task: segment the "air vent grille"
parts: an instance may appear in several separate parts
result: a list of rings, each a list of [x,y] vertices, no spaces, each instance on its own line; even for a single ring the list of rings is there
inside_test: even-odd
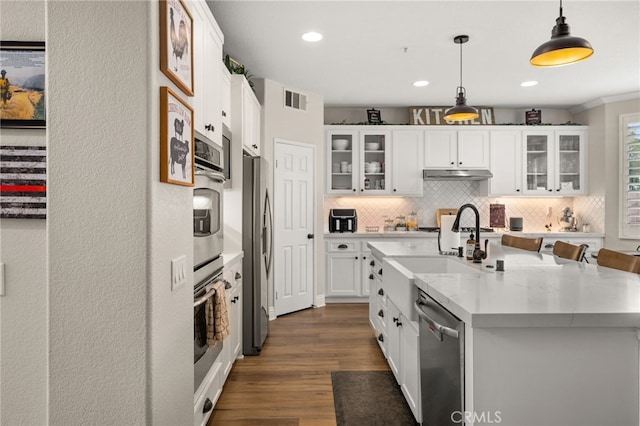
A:
[[[304,94],[286,89],[285,90],[285,95],[284,99],[286,107],[292,108],[297,110],[306,111],[307,109],[307,96]]]

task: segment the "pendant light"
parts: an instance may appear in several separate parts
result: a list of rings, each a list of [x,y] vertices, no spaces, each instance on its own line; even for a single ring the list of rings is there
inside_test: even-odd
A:
[[[534,52],[530,60],[531,65],[539,67],[552,67],[566,65],[581,61],[590,57],[594,53],[593,49],[588,41],[579,37],[570,36],[570,27],[566,23],[563,15],[562,0],[560,0],[559,16],[556,20],[556,24],[552,30],[551,39],[538,47]]]
[[[454,42],[460,45],[460,85],[456,88],[457,92],[456,105],[453,107],[446,110],[444,119],[448,121],[466,121],[475,119],[479,117],[478,111],[473,107],[466,105],[466,91],[462,84],[462,44],[466,43],[469,39],[469,35],[459,35],[454,38]]]

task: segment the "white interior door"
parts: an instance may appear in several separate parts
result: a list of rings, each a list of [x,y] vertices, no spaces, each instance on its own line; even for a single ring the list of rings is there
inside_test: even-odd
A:
[[[314,210],[315,188],[314,171],[315,149],[312,145],[276,140],[275,148],[274,195],[274,273],[275,307],[276,316],[312,307],[314,299],[314,242],[313,238],[314,226]]]

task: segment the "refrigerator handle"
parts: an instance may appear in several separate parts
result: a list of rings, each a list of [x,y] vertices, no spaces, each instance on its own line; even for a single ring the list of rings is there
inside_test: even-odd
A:
[[[265,265],[267,279],[269,278],[272,262],[273,240],[273,221],[271,211],[270,201],[269,194],[267,188],[265,195],[265,203],[263,215],[263,225],[265,229],[264,232],[267,235],[263,235],[263,244],[267,244],[268,241],[268,247],[262,247],[266,250],[263,250],[264,253]]]

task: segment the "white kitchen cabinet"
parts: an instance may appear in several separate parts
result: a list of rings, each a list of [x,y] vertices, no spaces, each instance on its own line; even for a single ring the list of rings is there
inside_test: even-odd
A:
[[[386,358],[386,325],[385,318],[387,315],[387,308],[386,295],[382,283],[382,261],[371,256],[368,261],[368,274],[372,278],[369,299],[369,317],[370,323],[379,346]]]
[[[222,61],[220,64],[221,68],[221,86],[220,90],[221,104],[221,117],[223,125],[225,125],[231,130],[231,76],[229,71]]]
[[[394,130],[392,133],[392,140],[391,167],[392,178],[391,182],[393,195],[414,196],[422,197],[423,193],[423,180],[421,175],[423,167],[424,147],[424,132],[420,130]]]
[[[389,175],[387,167],[390,158],[391,133],[387,131],[371,130],[364,130],[356,128],[343,129],[326,131],[327,157],[328,170],[326,190],[328,194],[375,195],[386,195],[390,194],[389,185]]]
[[[480,182],[481,191],[486,195],[522,195],[522,132],[519,130],[506,131],[498,130],[490,132],[490,167],[493,177],[485,181]]]
[[[242,268],[241,262],[225,266],[223,277],[229,283],[231,287],[225,290],[229,323],[229,335],[225,338],[223,348],[221,355],[223,383],[226,380],[236,359],[240,356],[242,337],[242,299],[242,281],[240,272]]]
[[[421,405],[421,400],[420,359],[419,336],[419,326],[417,322],[411,321],[402,314],[401,315],[400,345],[401,359],[400,378],[399,382],[404,396],[417,422],[420,423],[422,414]]]
[[[193,1],[190,5],[194,19],[194,108],[194,129],[203,136],[217,144],[222,146],[222,118],[220,112],[221,98],[220,94],[223,35],[212,14],[205,2]]]
[[[241,141],[244,149],[254,156],[259,156],[261,152],[261,107],[254,93],[244,75],[234,74],[231,77],[231,114],[233,118],[231,127],[234,141]]]
[[[390,298],[387,301],[387,314],[385,319],[387,334],[387,361],[398,383],[401,381],[400,371],[401,367],[401,342],[400,331],[402,324],[402,317],[399,310]]]
[[[586,155],[586,131],[578,130],[548,130],[544,131],[523,131],[523,191],[524,195],[549,196],[569,196],[586,194],[586,179],[585,175]]]
[[[489,167],[489,130],[425,130],[424,168],[447,169],[476,169]]]
[[[204,426],[206,425],[214,407],[222,392],[222,388],[224,380],[222,376],[222,364],[220,361],[216,361],[203,381],[205,385],[201,393],[194,394],[194,426]]]
[[[364,239],[329,239],[326,244],[326,296],[333,302],[367,302],[373,281],[371,277],[369,262],[371,261],[371,254]]]

